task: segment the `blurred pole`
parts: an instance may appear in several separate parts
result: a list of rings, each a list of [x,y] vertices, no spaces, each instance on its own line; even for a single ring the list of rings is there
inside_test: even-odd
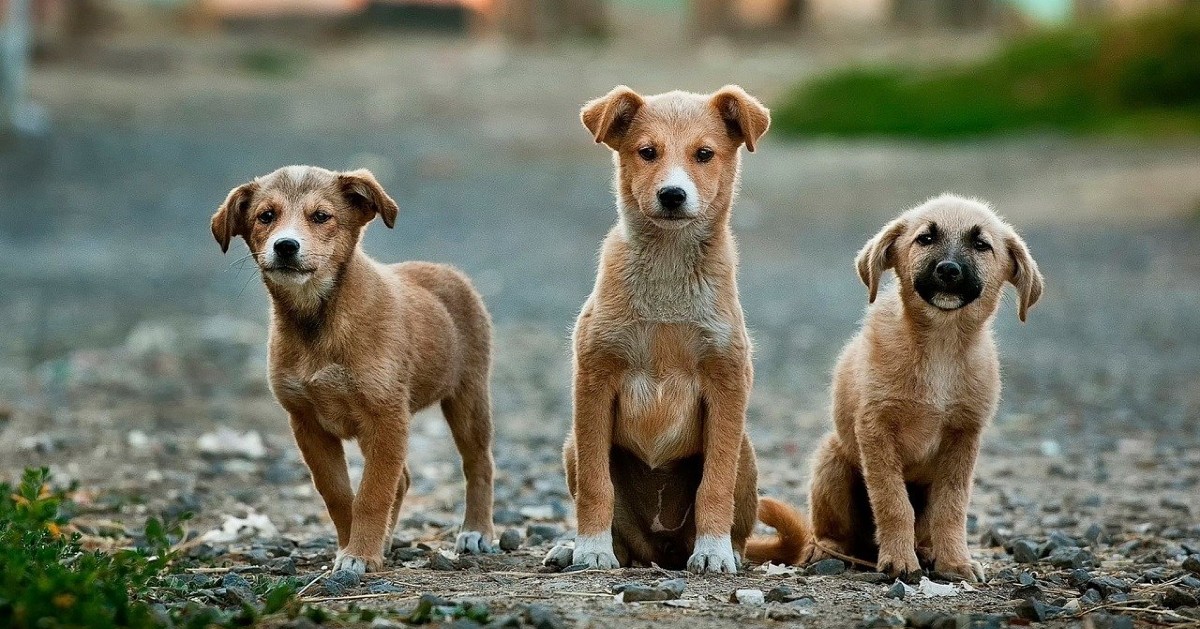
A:
[[[27,85],[30,31],[30,0],[7,0],[7,10],[3,26],[0,30],[0,133],[9,134],[16,130],[15,125],[19,113],[24,105]]]

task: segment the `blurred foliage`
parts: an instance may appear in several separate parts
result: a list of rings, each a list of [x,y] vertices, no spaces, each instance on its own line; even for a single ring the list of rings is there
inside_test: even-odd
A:
[[[992,57],[971,65],[922,71],[896,67],[851,69],[827,75],[799,88],[772,112],[776,127],[791,135],[886,135],[932,138],[951,138],[1044,129],[1073,133],[1122,133],[1156,135],[1200,133],[1200,4],[1134,20],[1080,26],[1032,35],[1011,42]]]
[[[74,508],[65,491],[51,489],[47,469],[27,469],[17,488],[0,482],[0,627],[19,629],[73,627],[114,628],[118,627],[143,628],[174,626],[189,628],[249,626],[270,614],[292,617],[308,611],[296,601],[296,583],[290,579],[260,587],[263,606],[243,604],[232,609],[221,609],[188,601],[189,591],[171,586],[162,577],[181,556],[173,545],[183,538],[182,522],[165,522],[153,517],[147,520],[142,535],[144,542],[139,547],[106,552],[84,549],[83,537],[70,526],[70,515]],[[171,606],[151,606],[158,599],[166,599]]]

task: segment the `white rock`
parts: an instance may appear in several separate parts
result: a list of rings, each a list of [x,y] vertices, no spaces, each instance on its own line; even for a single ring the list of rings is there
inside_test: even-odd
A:
[[[932,581],[926,577],[922,577],[916,589],[926,598],[943,597],[950,597],[960,595],[960,589],[953,584],[939,584]]]
[[[273,538],[279,536],[279,531],[266,515],[251,512],[244,519],[233,516],[227,516],[221,527],[210,531],[202,537],[207,542],[228,543],[242,539],[265,538]]]
[[[762,590],[754,589],[739,589],[734,592],[734,597],[737,603],[744,605],[756,606],[765,604],[765,595]]]
[[[127,435],[127,445],[134,450],[144,451],[149,449],[151,445],[151,439],[145,432],[138,430],[132,430]]]
[[[244,433],[239,433],[227,427],[221,427],[215,431],[203,434],[197,441],[197,448],[203,453],[212,455],[241,456],[257,459],[266,456],[266,449],[261,435],[255,431],[248,431]]]

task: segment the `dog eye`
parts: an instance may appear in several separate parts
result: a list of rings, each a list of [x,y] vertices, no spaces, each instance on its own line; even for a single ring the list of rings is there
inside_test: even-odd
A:
[[[931,232],[921,233],[916,239],[916,242],[921,245],[930,245],[934,243],[936,239],[936,235]]]
[[[327,222],[332,216],[326,212],[318,210],[311,215],[311,219],[314,223],[321,224]]]
[[[982,239],[976,239],[973,244],[973,246],[976,251],[983,252],[992,251],[992,246],[988,242]]]
[[[706,147],[702,147],[696,151],[695,158],[698,162],[702,163],[706,163],[712,159],[714,155],[714,151],[711,149]]]
[[[653,161],[657,156],[657,151],[654,147],[650,146],[646,146],[638,149],[638,153],[640,157],[646,161]]]
[[[257,219],[259,223],[266,225],[272,223],[275,218],[275,210],[266,210],[258,215]]]

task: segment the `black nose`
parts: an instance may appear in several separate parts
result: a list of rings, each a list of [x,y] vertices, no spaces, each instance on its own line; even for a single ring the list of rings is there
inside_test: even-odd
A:
[[[935,268],[935,272],[938,278],[946,282],[952,282],[956,281],[962,277],[962,267],[957,263],[949,260],[939,262]]]
[[[290,238],[283,238],[276,241],[273,247],[276,254],[281,257],[288,258],[295,256],[300,249],[300,244],[297,240]]]
[[[663,208],[669,210],[674,210],[678,209],[683,205],[687,198],[687,194],[682,188],[675,186],[669,186],[660,189],[657,194],[658,199]]]

